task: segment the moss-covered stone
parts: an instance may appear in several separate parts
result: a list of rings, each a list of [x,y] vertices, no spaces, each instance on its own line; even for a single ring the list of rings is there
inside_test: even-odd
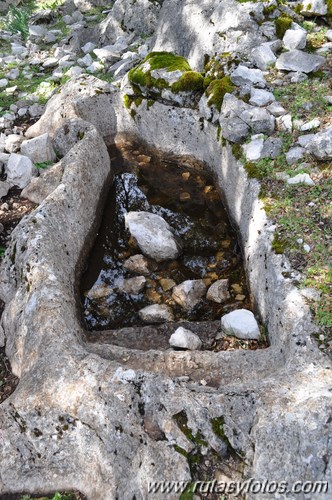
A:
[[[206,94],[209,98],[208,103],[211,107],[213,105],[220,111],[222,105],[223,99],[226,93],[230,93],[235,89],[231,81],[229,76],[226,76],[221,79],[213,80],[210,84],[206,91]]]
[[[290,17],[285,14],[281,14],[281,16],[274,21],[276,29],[276,33],[278,38],[281,39],[284,37],[286,31],[291,28],[292,24],[293,21],[291,17]]]
[[[196,72],[192,71],[186,71],[180,78],[180,79],[171,86],[171,90],[175,93],[189,91],[203,91],[204,78],[201,73]]]
[[[167,52],[152,52],[136,67],[131,69],[128,74],[128,78],[131,83],[141,87],[161,89],[169,87],[168,83],[163,78],[156,79],[151,76],[151,71],[160,69],[164,69],[168,72],[172,72],[177,70],[187,72],[192,72],[190,65],[184,57]]]

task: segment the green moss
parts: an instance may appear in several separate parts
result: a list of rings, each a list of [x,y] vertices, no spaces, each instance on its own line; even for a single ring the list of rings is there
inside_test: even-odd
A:
[[[215,80],[215,77],[213,75],[209,75],[205,77],[204,76],[203,85],[204,90],[208,88],[211,83],[211,82]]]
[[[150,67],[151,70],[160,69],[165,69],[169,72],[178,70],[183,71],[191,71],[191,67],[185,58],[181,56],[178,56],[172,53],[168,52],[152,52],[147,55],[143,62],[149,61]]]
[[[130,111],[130,114],[133,119],[135,119],[135,118],[137,114],[137,113],[134,109]]]
[[[272,4],[272,5],[265,6],[263,9],[263,12],[265,16],[268,16],[274,12],[276,8],[276,6]]]
[[[125,108],[128,109],[130,109],[131,105],[132,105],[133,99],[127,94],[125,94],[123,99]]]
[[[160,69],[164,69],[169,72],[178,70],[191,73],[184,78],[179,85],[179,89],[186,86],[197,86],[200,79],[199,74],[192,71],[186,59],[169,52],[152,52],[136,67],[131,69],[128,74],[128,77],[131,84],[141,87],[161,89],[169,87],[168,83],[162,78],[156,79],[151,76],[151,71]],[[149,62],[149,68],[146,70],[146,63]]]
[[[213,105],[220,111],[222,105],[223,99],[226,93],[230,93],[235,89],[231,81],[229,76],[226,76],[221,79],[219,79],[212,81],[206,91],[206,94],[209,98],[208,103],[210,106]]]
[[[242,147],[240,144],[233,144],[232,147],[232,152],[234,157],[238,160],[242,157],[243,152]]]
[[[155,103],[156,102],[152,99],[148,99],[147,102],[147,110],[149,110]]]
[[[279,18],[275,19],[274,23],[275,23],[277,38],[282,39],[283,38],[286,31],[291,28],[293,20],[288,16],[284,14],[282,14]]]
[[[175,93],[186,91],[203,91],[204,78],[201,73],[196,72],[192,71],[187,71],[180,77],[178,81],[171,86],[171,90]]]
[[[283,254],[284,252],[284,244],[276,234],[272,243],[272,248],[275,252],[277,254]]]
[[[134,99],[134,104],[135,102],[136,107],[139,107],[141,104],[143,100],[144,99],[140,96]]]

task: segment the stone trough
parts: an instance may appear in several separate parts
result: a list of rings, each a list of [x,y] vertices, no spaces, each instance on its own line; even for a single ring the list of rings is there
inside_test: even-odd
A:
[[[308,307],[289,277],[291,271],[285,258],[271,251],[273,230],[258,198],[259,183],[248,177],[241,163],[234,158],[230,147],[218,143],[216,129],[210,122],[200,120],[195,110],[156,103],[148,109],[145,101],[136,109],[135,121],[123,105],[123,95],[93,77],[79,77],[65,85],[60,93],[52,97],[42,118],[28,130],[30,138],[48,132],[62,149],[61,169],[51,187],[39,177],[42,201],[35,211],[24,218],[14,231],[1,268],[0,294],[6,305],[1,321],[6,349],[13,371],[21,380],[15,391],[1,406],[0,494],[79,490],[90,499],[123,499],[164,498],[164,494],[149,493],[149,483],[155,481],[191,481],[194,476],[190,461],[192,441],[181,429],[175,415],[185,415],[191,436],[202,436],[206,446],[201,458],[204,462],[212,449],[220,460],[209,477],[217,477],[217,469],[224,471],[230,456],[237,465],[233,471],[221,476],[224,480],[253,478],[259,481],[331,481],[331,441],[329,431],[331,364],[319,350],[311,336],[315,331]],[[258,351],[211,352],[141,351],[98,342],[88,343],[80,318],[78,300],[79,279],[98,223],[98,215],[112,175],[107,146],[137,139],[163,151],[193,157],[206,163],[215,174],[231,219],[236,226],[241,240],[247,277],[256,311],[267,329],[270,345],[267,349]],[[269,493],[249,494],[247,498],[272,498]],[[214,422],[220,422],[223,431],[216,432]],[[329,498],[321,493],[309,498]],[[167,498],[179,498],[179,494],[171,493]]]

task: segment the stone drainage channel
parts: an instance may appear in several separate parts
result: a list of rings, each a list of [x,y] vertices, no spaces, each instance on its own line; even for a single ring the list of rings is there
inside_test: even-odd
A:
[[[6,349],[14,374],[21,378],[15,391],[0,407],[1,435],[0,464],[0,494],[77,490],[92,499],[126,499],[163,498],[163,494],[149,494],[149,483],[156,481],[232,480],[254,478],[259,481],[314,481],[331,479],[331,455],[328,420],[331,400],[329,389],[331,367],[310,336],[315,330],[308,308],[289,278],[289,266],[284,257],[275,255],[271,250],[272,230],[258,199],[259,187],[257,181],[248,179],[241,163],[232,156],[231,146],[218,144],[216,129],[210,122],[200,122],[196,110],[170,107],[156,102],[149,110],[143,101],[134,121],[124,107],[121,92],[111,92],[93,77],[83,77],[72,81],[50,100],[42,119],[30,129],[30,137],[47,132],[64,139],[64,157],[61,161],[62,176],[33,212],[25,217],[15,229],[1,268],[1,299],[6,303],[1,322],[6,341]],[[98,223],[96,217],[112,175],[106,144],[116,144],[121,151],[138,140],[184,159],[193,157],[209,166],[220,189],[230,217],[240,236],[244,263],[253,306],[268,331],[269,348],[256,350],[213,351],[209,350],[180,351],[157,348],[145,350],[101,340],[88,341],[90,336],[82,324],[82,306],[80,302],[80,280]],[[247,498],[272,498],[267,492],[256,495],[249,491]],[[179,498],[173,492],[168,498]],[[325,498],[320,494],[310,498]]]

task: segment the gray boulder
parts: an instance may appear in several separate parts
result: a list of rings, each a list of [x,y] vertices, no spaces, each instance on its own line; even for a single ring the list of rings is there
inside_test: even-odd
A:
[[[259,160],[261,157],[262,152],[264,145],[264,138],[263,134],[259,134],[251,137],[251,141],[247,144],[244,144],[242,147],[246,157],[247,162],[248,161],[252,161]]]
[[[304,0],[302,3],[301,14],[306,17],[308,17],[325,16],[327,13],[327,2],[323,0]]]
[[[0,198],[5,197],[8,193],[9,190],[11,186],[10,185],[7,181],[0,181]]]
[[[190,350],[199,350],[202,345],[200,338],[195,334],[189,330],[182,327],[180,327],[170,336],[169,342],[172,347]]]
[[[143,211],[141,212],[130,212],[125,215],[125,223],[131,235],[135,238],[140,249],[145,255],[159,262],[171,259],[175,259],[181,254],[181,246],[178,240],[173,233],[172,229],[164,219],[158,215]]]
[[[273,65],[276,61],[276,57],[271,48],[269,44],[263,44],[252,50],[252,59],[257,68],[258,68],[263,71],[267,70],[269,66]]]
[[[7,175],[7,181],[10,186],[16,186],[22,189],[31,181],[32,177],[37,174],[37,170],[32,162],[28,157],[24,156],[14,153],[12,153],[9,158],[8,162],[5,168]]]
[[[304,155],[306,152],[304,148],[302,147],[294,147],[290,149],[289,150],[286,154],[286,160],[289,165],[291,165],[302,159]]]
[[[34,163],[41,163],[45,162],[50,161],[54,162],[56,159],[56,155],[53,148],[52,141],[48,133],[42,135],[35,138],[23,141],[21,145],[21,153],[26,156],[30,158]]]
[[[305,48],[306,44],[306,31],[302,30],[296,30],[291,29],[287,30],[283,38],[283,46],[288,50],[298,49],[302,49]]]
[[[23,189],[21,193],[21,197],[28,199],[33,202],[39,204],[50,194],[56,189],[61,182],[63,174],[64,167],[61,161],[53,166],[47,169],[41,171],[40,176],[32,178],[30,183]]]
[[[250,94],[250,98],[249,102],[251,105],[260,107],[265,106],[275,101],[275,98],[272,92],[269,92],[263,89],[256,89],[253,86]]]
[[[225,315],[221,318],[221,325],[223,332],[229,335],[233,335],[238,338],[248,340],[253,339],[258,340],[260,336],[258,324],[252,312],[248,310],[244,309],[239,309],[229,313]]]
[[[203,280],[199,279],[197,280],[187,280],[178,285],[173,288],[172,293],[172,298],[183,308],[189,311],[191,310],[199,303],[206,292],[206,286]]]
[[[239,65],[236,69],[231,75],[231,80],[235,85],[240,86],[256,86],[260,88],[266,88],[266,82],[263,73],[260,69],[250,69],[243,65]]]
[[[321,56],[316,55],[308,53],[295,49],[288,52],[282,53],[277,60],[276,64],[276,68],[280,70],[308,73],[313,72],[318,70],[322,67],[325,62],[325,58]]]
[[[332,127],[330,127],[319,133],[314,135],[313,139],[306,145],[306,150],[312,154],[318,159],[324,161],[328,161],[332,159]]]
[[[147,306],[139,311],[139,316],[142,321],[149,323],[158,323],[171,322],[174,318],[170,307],[166,305],[153,304],[153,305]]]
[[[5,144],[5,150],[9,153],[15,153],[19,151],[20,149],[21,144],[23,140],[23,136],[15,134],[11,134],[6,137]]]
[[[275,125],[275,118],[265,109],[254,107],[245,103],[231,94],[226,94],[224,98],[219,119],[222,130],[223,137],[232,142],[238,142],[246,138],[249,134],[250,130],[255,133],[265,133],[270,136],[274,131]]]
[[[270,158],[274,159],[278,157],[282,152],[283,146],[283,142],[280,138],[274,137],[273,137],[266,139],[264,142],[263,148],[260,155],[260,158]]]

